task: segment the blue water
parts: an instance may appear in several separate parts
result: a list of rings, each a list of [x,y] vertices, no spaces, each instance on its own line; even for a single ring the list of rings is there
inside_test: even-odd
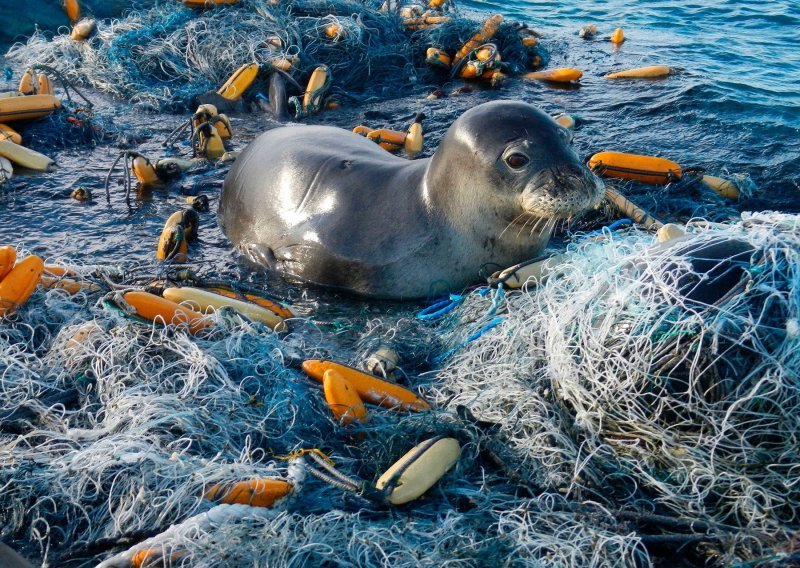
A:
[[[772,0],[747,4],[733,0],[678,2],[670,0],[636,2],[578,0],[567,2],[516,0],[509,3],[473,0],[461,4],[477,10],[495,11],[508,17],[528,21],[548,37],[557,38],[560,48],[552,54],[551,66],[574,66],[584,71],[581,90],[562,92],[560,99],[566,110],[588,119],[580,136],[591,139],[594,148],[622,149],[671,157],[683,165],[702,165],[711,170],[749,173],[759,188],[750,208],[780,208],[797,211],[800,206],[800,124],[800,3],[793,0]],[[665,64],[686,69],[680,75],[656,82],[609,82],[601,77],[609,71],[651,64]],[[585,43],[577,37],[578,28],[591,22],[598,25],[598,40]],[[617,50],[605,39],[618,25],[625,30],[626,42]],[[526,92],[534,101],[539,95],[533,85]]]

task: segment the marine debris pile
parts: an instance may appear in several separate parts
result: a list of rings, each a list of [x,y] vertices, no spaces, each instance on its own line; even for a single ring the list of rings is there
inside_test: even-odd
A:
[[[108,566],[333,563],[402,566],[503,561],[560,566],[647,563],[665,546],[680,546],[697,560],[727,563],[787,554],[800,500],[794,483],[800,410],[796,370],[800,361],[798,217],[759,213],[731,226],[690,225],[691,239],[654,245],[652,236],[637,230],[591,235],[566,251],[546,282],[517,291],[484,288],[466,296],[450,312],[409,339],[419,357],[444,360],[438,373],[399,375],[402,386],[386,386],[390,409],[367,402],[364,418],[345,420],[329,410],[327,368],[358,381],[360,372],[308,360],[337,360],[360,368],[358,353],[332,353],[325,337],[331,330],[307,314],[285,320],[289,331],[276,331],[229,308],[211,312],[200,330],[184,324],[156,327],[134,314],[119,297],[134,300],[123,286],[103,296],[101,288],[137,274],[133,269],[68,265],[72,278],[96,284],[79,289],[41,288],[0,327],[4,406],[0,442],[3,538],[26,544],[25,552],[59,567],[109,559]],[[444,463],[428,454],[426,468],[443,469],[426,493],[405,505],[391,505],[374,481],[413,446],[440,436],[461,448]],[[694,265],[674,251],[687,243],[718,243],[738,251],[734,262],[721,262],[718,269]],[[410,326],[405,312],[393,324],[361,325],[357,344],[367,348],[390,337],[400,347]],[[398,360],[383,353],[384,372]]]
[[[40,63],[58,67],[70,81],[122,97],[143,108],[184,110],[191,106],[192,97],[221,84],[233,70],[248,62],[292,73],[302,83],[318,65],[327,65],[336,81],[334,93],[341,97],[397,96],[437,72],[425,64],[426,51],[430,46],[454,54],[475,32],[475,20],[460,16],[450,2],[435,10],[443,20],[417,22],[416,12],[395,6],[381,10],[378,2],[292,0],[278,3],[254,0],[245,0],[232,5],[197,11],[173,2],[164,2],[152,8],[128,13],[124,19],[99,21],[94,35],[80,42],[65,34],[50,39],[37,32],[25,43],[15,44],[6,56],[11,65],[25,67]],[[489,38],[501,47],[504,62],[519,71],[529,64],[538,47],[524,45],[518,26],[501,22],[498,15]]]

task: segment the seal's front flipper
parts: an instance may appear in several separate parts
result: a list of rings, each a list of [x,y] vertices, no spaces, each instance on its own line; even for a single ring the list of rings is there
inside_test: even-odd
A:
[[[279,268],[279,263],[273,250],[269,247],[258,244],[250,244],[243,251],[249,261],[257,265],[265,267],[271,271],[277,271]]]

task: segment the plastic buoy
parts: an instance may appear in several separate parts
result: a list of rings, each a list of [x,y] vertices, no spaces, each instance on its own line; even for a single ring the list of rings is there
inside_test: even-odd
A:
[[[480,31],[464,44],[456,54],[453,59],[453,65],[457,64],[460,60],[467,56],[474,50],[490,41],[494,36],[503,20],[502,16],[498,14],[492,16],[485,21]]]
[[[0,246],[0,282],[12,269],[16,261],[16,249],[12,246],[7,245],[5,246]]]
[[[270,310],[252,303],[228,297],[206,290],[190,287],[172,288],[165,288],[163,294],[164,298],[177,303],[185,303],[194,310],[201,312],[214,311],[224,308],[230,308],[253,320],[262,322],[272,329],[278,331],[285,329],[284,319]]]
[[[0,156],[0,185],[2,185],[7,181],[11,179],[13,175],[13,166],[11,162],[7,158]]]
[[[393,152],[398,151],[404,147],[405,141],[408,133],[396,131],[388,129],[378,129],[376,130],[370,130],[366,135],[366,137],[388,151]]]
[[[85,41],[93,34],[96,28],[96,20],[89,18],[82,19],[73,26],[70,36],[74,41]]]
[[[578,33],[579,37],[588,40],[594,38],[597,32],[596,24],[590,24],[585,26],[581,27]]]
[[[414,121],[409,128],[408,134],[405,138],[404,143],[404,147],[409,158],[409,159],[413,159],[422,151],[423,145],[423,133],[421,121],[426,117],[423,113],[418,113],[416,116]]]
[[[316,360],[305,360],[302,365],[304,372],[314,379],[320,382],[324,381],[324,372],[330,369],[334,369],[350,382],[364,401],[389,408],[399,407],[409,410],[430,410],[429,404],[409,390],[358,370],[332,361]]]
[[[623,215],[631,219],[638,224],[642,225],[646,229],[660,229],[664,224],[660,221],[651,215],[645,210],[637,205],[615,190],[607,186],[605,189],[605,197],[608,202]]]
[[[657,234],[657,241],[660,243],[664,243],[683,236],[687,233],[682,226],[671,223],[667,223],[658,229]]]
[[[669,66],[659,65],[654,66],[648,66],[611,73],[605,76],[608,79],[622,79],[645,78],[658,78],[671,75],[673,72]]]
[[[738,188],[734,183],[719,177],[707,175],[703,175],[701,179],[702,183],[720,195],[728,199],[734,200],[738,200],[740,196],[740,192]]]
[[[61,101],[52,95],[44,94],[31,94],[33,95],[21,97],[9,97],[0,99],[0,122],[8,122],[22,120],[29,120],[43,117],[51,114],[61,106]]]
[[[615,30],[610,37],[610,41],[615,44],[618,45],[623,43],[625,39],[623,29],[618,27]]]
[[[325,398],[331,411],[336,419],[343,425],[357,421],[364,423],[367,419],[367,412],[363,401],[354,387],[336,369],[327,369],[323,375],[323,385]]]
[[[35,290],[43,273],[44,265],[42,259],[35,255],[31,255],[16,264],[0,282],[0,317],[13,313],[16,309],[24,304]]]
[[[209,122],[199,128],[199,146],[198,150],[206,159],[215,160],[221,158],[226,152],[225,146],[217,128]]]
[[[562,113],[555,117],[554,121],[555,120],[559,125],[568,130],[574,130],[576,122],[574,118],[568,114]]]
[[[54,93],[52,83],[50,79],[47,75],[41,73],[37,75],[37,93],[44,95],[53,95]]]
[[[0,124],[0,140],[4,140],[13,142],[16,144],[21,144],[22,140],[21,135],[9,126],[4,124]]]
[[[247,293],[243,294],[237,294],[234,290],[212,286],[205,289],[229,298],[234,298],[248,301],[271,311],[284,319],[296,317],[297,315],[290,307],[279,302],[256,294]]]
[[[530,72],[521,76],[525,79],[532,79],[544,81],[561,82],[572,82],[577,81],[582,77],[582,73],[580,70],[573,68],[560,68],[550,70],[535,72]]]
[[[33,170],[47,172],[55,171],[57,167],[55,163],[51,158],[13,142],[6,140],[0,140],[0,155],[6,158],[12,162],[26,168]]]
[[[18,88],[19,93],[26,95],[31,95],[35,94],[36,88],[36,76],[35,72],[31,69],[27,69],[23,74],[20,80]]]
[[[391,466],[376,482],[376,488],[380,490],[392,489],[387,498],[390,503],[398,505],[410,502],[421,496],[437,482],[453,467],[460,457],[461,449],[458,441],[452,438],[434,438],[417,445]]]
[[[314,112],[321,106],[321,100],[325,87],[329,80],[330,75],[327,66],[320,64],[313,72],[308,82],[306,90],[303,96],[302,108],[304,112]]]
[[[255,507],[270,507],[278,500],[288,495],[293,490],[293,484],[282,479],[266,478],[261,478],[226,484],[215,484],[205,492],[205,498],[219,503],[232,505],[236,504],[247,505]]]
[[[65,12],[72,23],[73,22],[77,21],[80,16],[80,6],[77,0],[64,0],[64,6]]]
[[[259,65],[256,63],[250,63],[241,66],[232,74],[217,92],[217,93],[228,100],[237,101],[252,84],[259,72]]]
[[[82,291],[93,292],[101,289],[95,284],[90,282],[81,281],[65,278],[58,278],[50,276],[42,276],[40,280],[41,287],[45,289],[58,289],[63,290],[69,294],[74,295]]]
[[[133,308],[138,316],[150,321],[187,327],[190,334],[195,334],[212,324],[204,315],[161,297],[142,291],[131,291],[123,295],[124,301]]]
[[[431,47],[426,50],[426,62],[431,66],[449,70],[452,59],[444,50]]]
[[[678,180],[682,177],[682,169],[676,162],[663,158],[610,151],[605,151],[593,155],[588,162],[589,168],[602,176],[638,181],[649,184],[666,184]]]

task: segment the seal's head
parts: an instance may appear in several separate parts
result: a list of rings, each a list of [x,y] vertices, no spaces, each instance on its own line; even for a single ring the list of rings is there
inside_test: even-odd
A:
[[[514,101],[493,101],[470,109],[453,123],[432,160],[427,173],[427,188],[435,188],[436,195],[426,196],[434,203],[457,216],[459,211],[480,211],[482,217],[492,224],[503,223],[531,224],[531,220],[551,220],[571,217],[598,204],[603,194],[603,183],[582,164],[570,145],[570,134],[545,113],[526,103]],[[461,217],[473,221],[476,215],[465,214]]]

